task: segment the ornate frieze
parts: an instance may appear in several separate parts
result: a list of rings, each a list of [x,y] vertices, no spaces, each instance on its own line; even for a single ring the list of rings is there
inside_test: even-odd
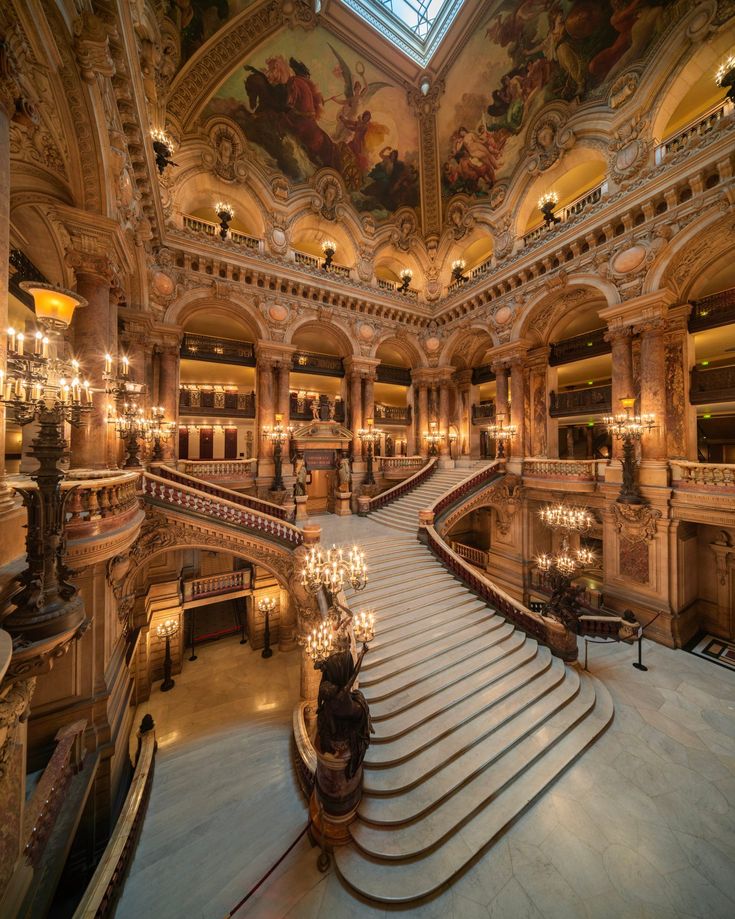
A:
[[[614,527],[621,539],[633,543],[649,542],[654,539],[657,533],[658,522],[662,516],[662,512],[658,509],[654,508],[647,504],[636,505],[614,502],[610,504]]]

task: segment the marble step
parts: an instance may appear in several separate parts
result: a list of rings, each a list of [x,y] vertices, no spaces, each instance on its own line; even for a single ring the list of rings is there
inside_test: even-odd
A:
[[[418,609],[426,602],[434,604],[445,597],[450,610],[449,601],[450,595],[458,596],[462,593],[471,594],[460,582],[446,573],[442,573],[440,577],[430,585],[426,585],[421,582],[401,590],[397,587],[389,588],[384,591],[375,590],[371,592],[364,591],[360,593],[359,601],[360,605],[375,605],[380,613],[381,622],[386,625],[400,615],[402,611]]]
[[[475,596],[470,595],[465,599],[454,605],[450,614],[443,604],[435,604],[430,607],[421,605],[419,612],[406,615],[403,620],[396,620],[395,624],[387,627],[381,622],[379,637],[369,644],[371,651],[380,651],[394,642],[421,635],[425,630],[434,628],[438,626],[448,626],[472,616],[482,616],[486,617],[494,615],[483,602],[478,600]]]
[[[411,903],[434,893],[458,875],[477,855],[485,850],[597,737],[608,726],[613,714],[612,700],[608,692],[598,681],[585,676],[585,680],[591,680],[596,698],[594,709],[545,755],[523,770],[514,782],[467,819],[459,832],[432,851],[410,860],[389,860],[373,857],[354,846],[338,847],[334,852],[336,867],[345,882],[362,895],[373,901],[391,904]]]
[[[362,590],[354,592],[356,597],[364,598],[376,596],[383,596],[410,583],[417,588],[424,584],[427,588],[432,583],[448,579],[451,575],[435,564],[433,566],[417,562],[412,559],[393,569],[378,573],[368,564],[368,581],[366,587]]]
[[[375,648],[381,647],[388,642],[388,636],[398,629],[415,622],[419,622],[438,613],[443,613],[444,619],[451,618],[455,613],[471,603],[485,605],[474,595],[467,592],[448,603],[443,594],[437,597],[433,594],[426,598],[422,594],[418,594],[412,599],[401,599],[390,605],[361,599],[358,594],[355,598],[348,598],[351,607],[357,609],[369,606],[375,606],[380,618]]]
[[[379,743],[392,740],[413,730],[433,719],[437,719],[435,726],[439,731],[442,726],[453,721],[454,714],[451,710],[459,703],[489,687],[529,661],[535,656],[537,648],[535,642],[519,640],[511,631],[507,640],[501,640],[496,647],[497,659],[475,674],[472,680],[462,680],[394,714],[381,718],[374,718],[375,735],[372,742]]]
[[[528,686],[545,686],[557,679],[559,667],[552,668],[552,658],[548,649],[541,647],[536,656],[486,688],[467,697],[452,708],[451,713],[446,719],[440,716],[427,722],[391,741],[372,744],[366,755],[365,764],[375,782],[375,787],[384,787],[383,772],[391,774],[401,764],[405,763],[413,769],[415,763],[421,763],[424,751],[431,753],[438,741],[455,744],[455,735],[464,735],[465,729],[473,731],[478,739],[482,734],[483,723],[477,720],[499,703]]]
[[[405,522],[403,519],[399,520],[395,518],[385,518],[387,519],[379,518],[378,517],[377,522],[385,526],[401,532],[410,533],[415,533],[418,527],[418,520],[413,524]]]
[[[353,838],[362,849],[383,857],[410,857],[437,845],[482,803],[497,794],[531,763],[548,749],[590,711],[595,702],[594,689],[589,683],[581,687],[578,672],[568,670],[559,687],[507,718],[503,718],[503,709],[513,708],[507,702],[498,713],[499,725],[490,716],[488,727],[495,728],[473,744],[462,754],[446,761],[421,782],[400,794],[364,795],[357,813],[362,822],[355,827]]]
[[[452,651],[460,645],[490,632],[494,633],[495,644],[512,635],[513,628],[500,617],[488,617],[487,620],[471,623],[444,637],[438,646],[426,642],[415,647],[409,645],[410,650],[403,653],[387,654],[380,658],[369,660],[369,652],[364,661],[361,673],[361,686],[368,687],[379,684],[388,676],[401,672],[405,673],[416,667],[425,672],[427,662],[430,664],[445,653]]]

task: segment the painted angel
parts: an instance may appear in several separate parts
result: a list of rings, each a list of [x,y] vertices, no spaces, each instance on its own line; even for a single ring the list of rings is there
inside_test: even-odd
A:
[[[357,122],[359,109],[380,89],[390,87],[390,83],[382,81],[367,82],[364,65],[359,60],[355,65],[355,72],[359,78],[354,78],[349,65],[330,43],[328,44],[338,62],[334,70],[335,76],[344,80],[344,93],[341,97],[336,95],[326,99],[327,102],[334,102],[341,107],[336,119],[337,125],[333,138],[335,142],[347,142],[350,138],[351,130],[349,125]]]

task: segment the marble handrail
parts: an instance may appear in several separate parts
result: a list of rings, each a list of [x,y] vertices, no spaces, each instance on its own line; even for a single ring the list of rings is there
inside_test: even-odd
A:
[[[185,601],[243,590],[246,586],[245,575],[250,573],[242,569],[188,580],[183,583]]]
[[[179,461],[179,465],[183,466],[182,472],[195,478],[214,477],[254,477],[254,473],[257,462],[256,458],[228,460],[207,460],[199,461],[189,460]]]
[[[480,486],[486,484],[499,472],[503,470],[505,461],[496,459],[481,469],[461,481],[425,509],[423,513],[432,514],[434,518],[454,504],[460,499],[467,496],[473,492]]]
[[[99,919],[112,915],[115,902],[120,892],[127,867],[132,857],[139,829],[143,818],[153,776],[156,747],[155,731],[151,728],[140,735],[140,749],[131,785],[114,829],[96,870],[74,914],[73,919]]]
[[[416,473],[404,479],[399,483],[391,488],[374,497],[369,499],[369,503],[361,513],[365,514],[384,506],[423,482],[437,469],[438,457],[431,457],[426,464],[419,469]]]
[[[425,458],[419,455],[417,456],[375,457],[374,461],[380,469],[393,468],[411,468],[420,469],[425,463]]]
[[[147,500],[167,506],[176,511],[193,513],[207,517],[238,529],[243,529],[274,540],[291,548],[301,544],[303,540],[302,530],[283,519],[271,515],[238,502],[229,500],[215,492],[187,485],[170,478],[164,478],[147,472],[142,475],[142,492]]]
[[[735,464],[712,464],[700,463],[678,460],[670,460],[672,472],[672,483],[674,488],[692,486],[712,488],[735,488]]]
[[[604,467],[610,464],[608,460],[577,460],[528,458],[523,460],[523,477],[553,478],[572,478],[576,480],[591,481],[598,481],[604,479]]]

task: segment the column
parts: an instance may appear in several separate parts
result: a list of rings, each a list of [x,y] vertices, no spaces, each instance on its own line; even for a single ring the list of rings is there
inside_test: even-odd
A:
[[[465,369],[453,373],[456,384],[458,440],[457,447],[457,456],[470,456],[473,451],[473,432],[471,408],[473,399],[472,391],[477,388],[472,386],[472,369]]]
[[[516,433],[512,440],[512,454],[520,459],[524,456],[526,437],[526,414],[525,410],[526,392],[525,367],[522,358],[517,357],[512,360],[511,367],[511,379],[510,383],[511,393],[511,421],[516,429]]]
[[[414,455],[418,452],[416,442],[416,430],[415,388],[413,385],[406,390],[406,405],[411,408],[411,422],[406,429],[406,452],[409,456]]]
[[[257,424],[255,433],[256,443],[256,454],[261,461],[272,462],[273,448],[272,442],[262,436],[263,428],[267,426],[272,426],[274,422],[275,407],[274,388],[274,365],[270,356],[259,355],[257,359],[256,371],[257,375]]]
[[[7,342],[5,332],[8,326],[9,240],[10,165],[9,142],[9,118],[14,108],[12,94],[3,92],[0,98],[0,366],[5,367]],[[0,469],[0,512],[10,509],[14,504],[13,493],[6,484],[5,451],[6,432],[4,403],[0,402]],[[4,52],[2,52],[2,61],[6,60]]]
[[[419,453],[423,456],[428,455],[428,445],[425,440],[423,435],[428,429],[429,417],[428,388],[427,384],[423,382],[419,384],[418,405],[418,414],[416,427]]]
[[[157,403],[165,409],[165,422],[173,422],[175,426],[171,435],[162,443],[164,459],[169,460],[174,459],[177,451],[178,437],[179,405],[179,380],[180,372],[179,349],[174,346],[168,345],[161,348],[158,354],[158,386]]]
[[[290,401],[289,397],[290,389],[290,364],[284,360],[275,367],[276,401],[276,411],[283,416],[283,423],[287,426],[289,422],[290,406]]]
[[[667,331],[665,335],[666,409],[666,450],[668,459],[697,460],[697,420],[696,407],[690,404],[690,373],[694,360],[694,348],[692,338],[688,331],[688,319],[691,308],[690,303],[678,306],[670,307],[667,316]]]
[[[612,351],[612,376],[611,399],[612,413],[616,414],[622,410],[620,399],[634,396],[632,345],[631,329],[626,326],[616,325],[611,327],[605,335],[605,340],[611,343]],[[620,440],[613,438],[613,458],[622,459],[623,448]]]
[[[641,349],[640,353],[641,369],[641,383],[640,410],[642,415],[651,414],[655,416],[656,427],[650,432],[643,435],[641,443],[641,455],[643,460],[666,462],[666,409],[667,399],[666,384],[665,349],[664,337],[666,330],[665,319],[657,318],[644,322],[635,329],[641,336]]]
[[[440,444],[440,455],[443,457],[449,457],[448,431],[449,427],[449,388],[447,379],[439,382],[439,416],[438,420],[439,424],[439,431],[443,434],[443,438]]]
[[[509,396],[508,371],[506,365],[498,365],[493,368],[496,376],[496,393],[495,406],[496,420],[502,417],[505,422],[509,423]]]
[[[375,406],[374,405],[374,385],[376,377],[375,373],[367,373],[364,378],[364,382],[362,400],[362,411],[363,423],[366,424],[368,419],[374,419]]]
[[[530,455],[536,457],[543,457],[548,456],[547,425],[548,414],[546,381],[548,354],[548,349],[535,349],[529,356],[529,441]]]
[[[362,375],[359,370],[353,369],[350,379],[350,422],[353,435],[353,461],[361,459],[362,443],[357,433],[363,426],[363,421],[362,410],[363,406],[362,393]]]
[[[112,266],[106,256],[72,252],[68,257],[76,272],[77,292],[88,301],[86,306],[75,311],[72,326],[74,351],[93,390],[93,410],[78,428],[72,428],[71,445],[71,468],[103,468],[114,464],[108,454],[109,426],[107,420],[107,398],[102,377],[105,353],[117,354],[117,297],[111,297]]]

